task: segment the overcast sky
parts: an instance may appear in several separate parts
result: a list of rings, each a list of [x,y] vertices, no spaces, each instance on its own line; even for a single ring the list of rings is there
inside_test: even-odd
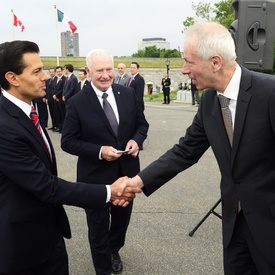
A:
[[[183,36],[181,32],[183,28],[183,21],[189,16],[195,17],[195,13],[192,9],[192,0],[140,0],[133,1],[129,0],[16,0],[0,0],[0,43],[13,40],[30,40],[36,42],[40,48],[40,52],[42,56],[55,56],[61,53],[60,46],[60,32],[70,30],[64,23],[57,22],[56,10],[54,9],[54,5],[71,19],[78,29],[79,36],[80,56],[85,56],[91,50],[97,48],[103,48],[108,50],[115,56],[129,56],[138,51],[138,44],[145,38],[161,37],[166,39],[170,44],[171,49],[180,47],[182,52]],[[19,28],[12,27],[12,16],[11,9],[13,9],[14,13],[25,26],[24,32],[21,32]],[[222,0],[202,0],[200,2],[212,3],[219,2]],[[196,5],[200,0],[193,0]]]

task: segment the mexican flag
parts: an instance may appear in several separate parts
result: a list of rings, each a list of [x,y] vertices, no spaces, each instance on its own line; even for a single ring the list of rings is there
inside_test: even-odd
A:
[[[58,22],[61,22],[67,24],[70,28],[73,34],[77,29],[77,28],[69,18],[62,12],[58,9],[57,8]]]

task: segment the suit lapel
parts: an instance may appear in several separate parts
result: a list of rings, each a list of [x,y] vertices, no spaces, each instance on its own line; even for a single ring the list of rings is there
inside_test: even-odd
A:
[[[40,144],[49,160],[50,160],[50,157],[42,137],[32,122],[20,108],[10,101],[4,97],[2,99],[3,105],[10,115],[11,116],[17,118],[19,123],[23,127],[34,137],[38,144]],[[44,132],[47,138],[51,148],[53,154],[54,151],[51,143],[49,137],[48,137],[45,129],[43,129]]]
[[[224,124],[220,106],[218,98],[216,94],[217,93],[215,90],[214,101],[213,115],[215,118],[216,122],[218,131],[222,141],[226,155],[230,161],[231,158],[231,147],[229,141]]]
[[[243,129],[244,128],[245,120],[249,104],[251,97],[251,95],[244,91],[245,90],[240,89],[237,102],[236,111],[236,115],[234,129],[233,141],[232,156],[232,164],[233,164],[236,154],[239,144]]]
[[[88,85],[88,86],[84,91],[87,95],[87,99],[93,107],[95,111],[96,111],[98,115],[103,121],[106,125],[110,132],[116,137],[116,136],[113,131],[109,121],[105,114],[105,113],[94,90],[93,91],[92,85]]]

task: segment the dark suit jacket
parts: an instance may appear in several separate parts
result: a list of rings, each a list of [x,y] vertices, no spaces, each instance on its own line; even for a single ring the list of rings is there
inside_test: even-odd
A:
[[[54,95],[56,95],[56,97],[60,100],[62,100],[63,87],[65,83],[66,77],[63,75],[62,75],[60,80],[57,83],[58,77],[56,77],[54,84]]]
[[[54,78],[49,78],[46,82],[46,97],[48,101],[49,104],[50,102],[50,104],[54,102],[53,98],[54,90],[54,86],[57,78],[55,75]]]
[[[216,91],[209,89],[203,93],[200,106],[192,124],[187,130],[185,137],[181,138],[179,143],[139,174],[145,183],[144,194],[149,195],[177,174],[197,162],[210,145],[217,160],[221,173],[222,220],[223,224],[223,241],[225,248],[229,245],[232,235],[237,214],[236,209],[239,198],[242,209],[253,237],[261,252],[273,266],[275,262],[275,142],[275,79],[273,75],[268,75],[251,72],[242,67],[242,75],[237,103],[234,129],[233,146],[231,150],[223,122]]]
[[[66,81],[66,76],[65,78],[65,82],[63,88],[63,96],[65,97],[66,101],[71,97],[77,92],[77,85],[78,81],[76,76],[72,73],[68,81]]]
[[[51,159],[41,136],[32,122],[21,109],[3,96],[0,99],[0,213],[0,273],[12,273],[32,268],[46,261],[51,253],[53,244],[56,240],[56,232],[58,228],[65,237],[71,236],[68,220],[62,204],[74,205],[82,207],[100,207],[106,203],[106,188],[102,185],[96,185],[80,183],[75,184],[61,179],[57,177],[56,159],[52,145],[46,130],[43,129],[51,147],[52,155]]]
[[[143,110],[145,109],[144,105],[144,101],[143,96],[144,98],[144,92],[145,82],[143,77],[138,73],[132,81],[130,85],[135,91],[137,97],[140,103]]]
[[[90,84],[90,81],[86,79],[84,83],[83,88],[81,89],[81,82],[80,80],[77,84],[77,92],[81,91],[82,89],[83,89],[88,85]]]
[[[119,121],[118,136],[115,135],[94,90],[89,84],[82,92],[78,93],[67,102],[66,118],[63,125],[61,143],[62,149],[67,152],[78,156],[77,173],[78,180],[85,180],[92,182],[95,180],[112,183],[120,174],[129,176],[133,176],[140,171],[139,157],[135,158],[125,155],[114,161],[99,160],[99,153],[102,145],[112,146],[120,150],[125,149],[127,142],[131,139],[135,140],[140,147],[147,136],[148,124],[134,94],[132,89],[117,84],[113,84],[113,90],[117,105],[119,114]]]

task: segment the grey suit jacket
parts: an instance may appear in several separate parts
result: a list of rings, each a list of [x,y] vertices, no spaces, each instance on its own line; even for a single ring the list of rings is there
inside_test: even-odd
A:
[[[127,87],[128,85],[128,84],[130,77],[126,72],[120,80],[119,83],[117,83],[120,76],[121,75],[117,75],[114,80],[114,83]]]
[[[237,214],[237,204],[239,199],[245,217],[254,239],[262,253],[273,266],[275,262],[275,143],[275,76],[252,72],[242,67],[242,75],[237,103],[234,130],[233,145],[231,149],[223,122],[216,91],[209,89],[203,93],[200,106],[191,126],[187,129],[186,133],[174,147],[168,151],[161,157],[139,173],[145,185],[143,192],[148,196],[179,173],[197,162],[210,145],[217,160],[221,174],[222,219],[223,227],[223,243],[226,248],[230,244]]]

